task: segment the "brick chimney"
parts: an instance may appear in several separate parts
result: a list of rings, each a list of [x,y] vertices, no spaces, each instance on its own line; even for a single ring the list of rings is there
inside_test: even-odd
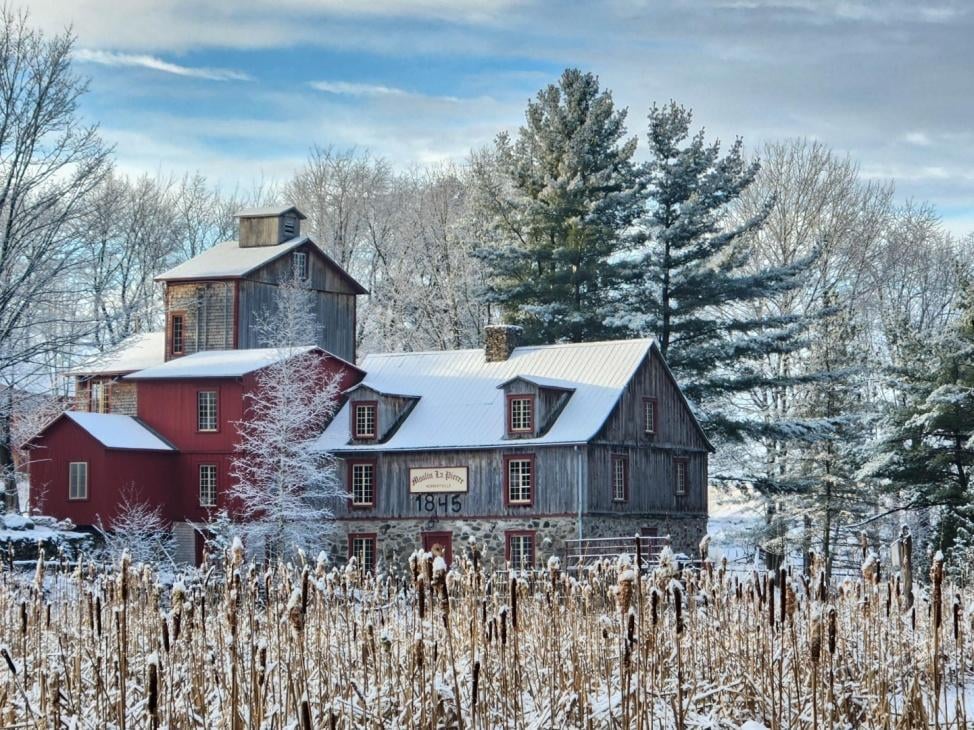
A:
[[[485,330],[485,353],[487,362],[495,362],[506,361],[515,348],[519,345],[520,338],[523,331],[521,327],[514,325],[486,325]]]
[[[287,205],[243,210],[236,214],[239,220],[238,241],[239,247],[244,248],[267,246],[274,246],[300,236],[300,221],[306,218],[296,207]]]

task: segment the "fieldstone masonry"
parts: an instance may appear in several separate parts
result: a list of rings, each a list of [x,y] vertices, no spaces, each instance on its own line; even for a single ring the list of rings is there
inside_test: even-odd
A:
[[[375,534],[377,559],[387,566],[404,566],[409,556],[422,545],[422,532],[451,532],[454,558],[468,554],[472,538],[476,543],[484,560],[501,568],[505,561],[505,532],[524,530],[536,531],[536,562],[541,567],[551,555],[564,556],[567,540],[578,538],[578,523],[575,517],[539,518],[522,519],[434,520],[339,520],[332,542],[333,559],[342,564],[348,559],[349,534]],[[669,516],[627,516],[612,515],[603,517],[587,516],[583,518],[584,537],[622,537],[636,535],[645,527],[655,528],[660,536],[670,535],[673,550],[695,558],[698,544],[706,531],[707,515]]]

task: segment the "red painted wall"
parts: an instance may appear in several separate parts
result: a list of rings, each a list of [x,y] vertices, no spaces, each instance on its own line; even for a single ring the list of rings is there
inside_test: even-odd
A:
[[[176,453],[116,450],[106,449],[70,419],[61,419],[35,442],[30,469],[32,505],[53,516],[70,519],[79,525],[95,524],[99,515],[107,527],[117,510],[116,504],[123,488],[131,484],[137,488],[141,500],[160,506],[165,517],[172,520],[205,520],[216,510],[228,506],[225,495],[230,486],[230,469],[237,433],[234,423],[245,419],[245,394],[256,389],[256,374],[250,374],[241,378],[138,381],[138,418],[179,449]],[[197,393],[202,390],[216,390],[218,394],[218,431],[210,433],[197,431]],[[89,465],[89,500],[82,502],[68,500],[68,464],[74,461],[87,461]],[[337,373],[341,377],[340,390],[345,390],[360,381],[365,374],[334,358],[322,355],[320,361],[323,383]],[[217,468],[217,508],[199,507],[199,468],[201,464],[215,464]]]
[[[143,501],[160,506],[165,519],[178,518],[172,488],[177,458],[176,453],[107,449],[70,419],[62,418],[49,428],[30,451],[31,506],[55,517],[71,519],[76,525],[95,525],[100,520],[108,528],[116,515],[119,496],[129,488]],[[68,500],[69,463],[88,462],[88,499],[84,501]]]

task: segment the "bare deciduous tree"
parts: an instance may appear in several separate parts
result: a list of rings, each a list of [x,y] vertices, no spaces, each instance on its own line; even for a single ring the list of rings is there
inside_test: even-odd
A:
[[[87,85],[71,68],[71,52],[74,40],[70,33],[49,37],[29,25],[28,15],[5,8],[0,11],[0,383],[13,389],[34,377],[45,353],[67,349],[88,327],[73,305],[78,296],[68,272],[77,264],[82,253],[76,239],[77,227],[88,211],[91,191],[103,180],[109,168],[109,151],[98,135],[96,127],[83,124],[78,112],[78,102]],[[10,414],[0,416],[0,469],[8,469],[13,457]],[[12,507],[14,486],[9,478],[6,487],[8,503]]]

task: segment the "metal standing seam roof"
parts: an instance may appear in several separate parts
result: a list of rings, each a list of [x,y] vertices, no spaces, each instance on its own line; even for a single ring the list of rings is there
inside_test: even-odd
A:
[[[304,346],[291,348],[262,348],[231,350],[208,350],[177,358],[156,366],[132,373],[124,377],[125,380],[141,380],[239,377],[289,358],[315,351],[325,352],[316,346]]]
[[[321,450],[353,452],[404,450],[426,450],[583,443],[595,437],[653,344],[648,339],[522,347],[516,348],[506,361],[486,362],[483,349],[455,351],[368,355],[360,365],[367,374],[363,384],[385,393],[409,393],[419,395],[419,401],[389,440],[375,444],[351,444],[347,402],[316,443]],[[548,431],[539,438],[511,440],[504,438],[504,393],[498,386],[516,377],[574,388],[562,412]]]
[[[174,447],[147,427],[135,417],[125,415],[68,411],[63,414],[107,448],[150,451],[176,451]]]

